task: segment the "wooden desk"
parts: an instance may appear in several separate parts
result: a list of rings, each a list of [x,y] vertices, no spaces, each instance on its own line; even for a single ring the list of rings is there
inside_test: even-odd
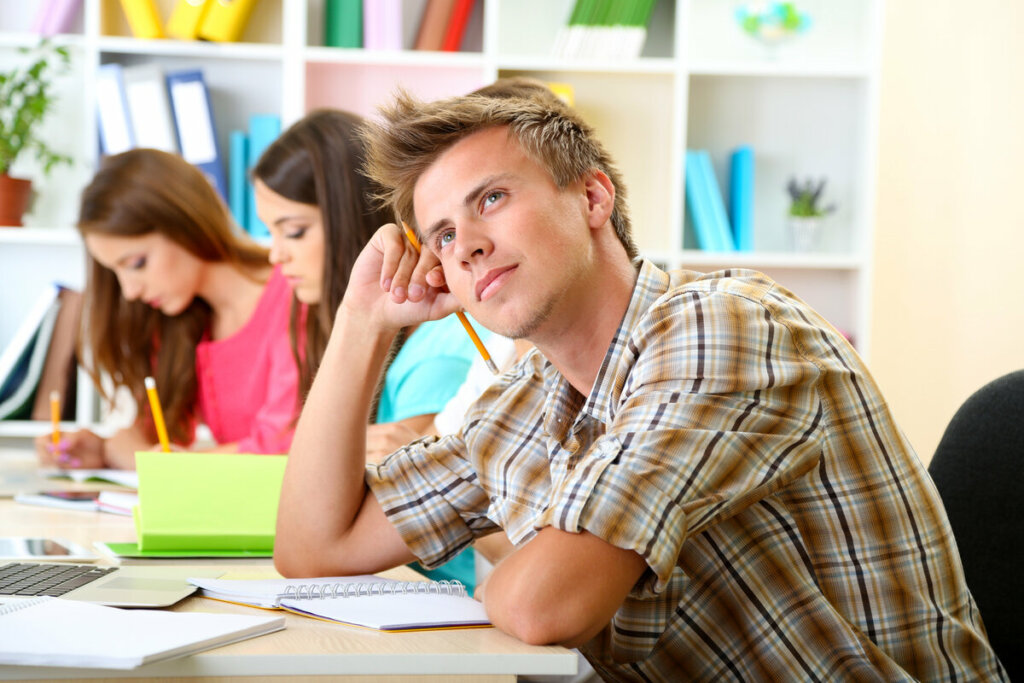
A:
[[[283,612],[287,629],[184,658],[155,664],[124,672],[28,667],[0,667],[0,679],[119,678],[208,678],[239,680],[255,677],[287,676],[289,681],[320,680],[316,676],[332,676],[332,680],[379,682],[416,681],[457,682],[480,681],[514,681],[517,674],[575,674],[577,663],[574,653],[561,647],[531,647],[493,628],[391,634],[327,623]],[[135,541],[132,519],[106,513],[69,511],[19,504],[5,498],[0,501],[0,535],[64,537],[88,546],[94,541]],[[192,561],[195,566],[224,568],[227,578],[269,578],[278,576],[269,560],[245,560],[240,562]],[[173,611],[218,612],[258,614],[251,608],[195,597],[175,605]],[[0,449],[0,473],[26,467],[25,455]],[[385,573],[396,578],[413,578],[412,570],[401,568]],[[51,488],[61,488],[56,480]]]

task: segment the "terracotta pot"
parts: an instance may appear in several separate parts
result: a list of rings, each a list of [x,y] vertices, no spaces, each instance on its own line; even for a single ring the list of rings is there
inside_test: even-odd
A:
[[[22,226],[22,217],[28,207],[31,191],[31,181],[26,179],[14,178],[6,174],[0,174],[0,226]]]

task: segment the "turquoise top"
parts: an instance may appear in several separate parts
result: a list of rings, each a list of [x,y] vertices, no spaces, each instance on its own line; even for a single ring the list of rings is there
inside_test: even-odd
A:
[[[473,360],[478,352],[456,316],[451,315],[446,318],[421,324],[408,338],[386,372],[384,385],[378,406],[376,418],[377,423],[393,422],[419,415],[440,412],[461,386]],[[490,333],[474,325],[483,340]]]
[[[407,339],[387,371],[376,417],[378,423],[398,421],[412,416],[440,412],[456,393],[464,381],[471,364],[478,352],[456,315],[451,315],[441,320],[421,324]],[[433,580],[457,580],[463,583],[471,594],[475,587],[475,565],[473,548],[468,548],[448,562],[432,570],[425,569],[416,562],[411,567]],[[490,332],[474,324],[479,335],[485,343]]]

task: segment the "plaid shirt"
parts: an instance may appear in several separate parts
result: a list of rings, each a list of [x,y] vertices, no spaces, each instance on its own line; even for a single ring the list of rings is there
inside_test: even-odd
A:
[[[840,334],[808,306],[765,276],[751,271],[665,273],[644,262],[628,309],[589,396],[582,396],[536,351],[497,381],[470,410],[459,434],[416,441],[367,471],[367,479],[384,510],[411,549],[427,567],[443,564],[476,538],[500,527],[518,545],[548,525],[571,533],[584,530],[643,556],[649,566],[607,628],[581,649],[604,678],[641,681],[722,680],[986,680],[1004,677],[966,584],[953,537],[937,492],[860,358]]]

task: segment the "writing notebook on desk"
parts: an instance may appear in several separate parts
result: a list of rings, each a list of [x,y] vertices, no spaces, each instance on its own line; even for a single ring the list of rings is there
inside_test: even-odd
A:
[[[44,597],[0,606],[0,664],[5,665],[130,669],[154,662],[195,653],[215,647],[284,629],[284,619],[280,617],[198,613],[180,613],[151,610],[127,610],[49,597]]]
[[[401,581],[374,576],[352,576],[290,580],[286,579],[248,580],[190,578],[189,582],[200,588],[203,597],[268,609],[281,609],[305,616],[348,625],[385,631],[404,631],[488,627],[490,623],[482,604],[468,596],[462,584],[457,582]]]

